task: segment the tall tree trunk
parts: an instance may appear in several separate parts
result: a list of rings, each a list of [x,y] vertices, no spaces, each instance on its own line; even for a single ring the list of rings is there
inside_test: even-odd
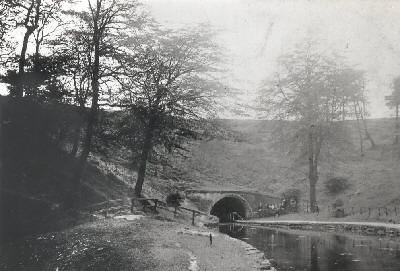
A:
[[[95,22],[94,29],[93,39],[94,49],[94,60],[92,70],[92,80],[91,84],[92,90],[92,101],[87,123],[86,130],[83,142],[82,150],[73,178],[75,199],[74,200],[73,205],[79,205],[81,193],[81,181],[85,168],[87,160],[91,150],[91,145],[95,127],[97,123],[98,113],[99,86],[100,57],[100,35],[99,30]]]
[[[375,148],[376,146],[376,145],[371,135],[368,130],[366,118],[365,119],[366,112],[366,108],[365,101],[363,98],[362,105],[362,109],[361,109],[359,104],[358,106],[360,111],[362,111],[361,113],[361,117],[363,125],[365,135],[366,139],[370,141],[371,147],[371,148]]]
[[[360,116],[361,112],[359,112],[357,108],[357,104],[355,101],[353,104],[355,117],[356,117],[358,133],[359,133],[360,146],[360,150],[361,156],[364,156],[364,149],[363,138],[362,131],[360,123]]]
[[[345,108],[345,101],[344,98],[341,106],[342,108],[342,114],[341,112],[342,117],[342,121],[344,122],[346,117]]]
[[[81,124],[79,123],[77,123],[74,130],[73,135],[73,145],[72,149],[70,153],[73,157],[75,157],[78,151],[79,147],[80,138],[81,130]]]
[[[73,146],[70,154],[74,157],[76,156],[79,149],[79,145],[81,136],[81,129],[83,125],[83,119],[85,116],[85,101],[84,103],[83,101],[79,103],[79,107],[77,111],[78,116],[78,120],[75,126],[74,132],[73,135]]]
[[[25,32],[20,56],[18,65],[18,79],[17,86],[15,94],[16,97],[21,98],[23,95],[24,90],[23,89],[23,85],[24,77],[26,62],[26,55],[29,38],[33,31],[29,29]]]
[[[375,148],[376,146],[376,145],[371,135],[368,130],[366,120],[367,119],[363,118],[363,125],[366,138],[367,139],[369,140],[371,144],[371,148]]]
[[[318,171],[317,164],[310,162],[309,167],[309,175],[310,195],[310,206],[311,212],[317,212],[317,208],[316,191],[316,184],[318,180]]]
[[[32,11],[32,9],[29,10],[27,16],[25,23],[26,31],[24,35],[24,37],[22,45],[21,54],[19,60],[18,74],[18,78],[17,87],[15,95],[18,99],[19,98],[23,97],[23,91],[24,93],[23,85],[24,75],[26,63],[26,55],[29,39],[30,37],[38,26],[39,22],[40,14],[41,0],[37,0],[35,8],[35,16],[33,21],[32,22],[32,26],[27,24],[31,22],[28,19]],[[32,4],[34,4],[33,1]]]
[[[310,270],[313,271],[320,271],[318,260],[318,239],[315,237],[311,237],[310,252]]]
[[[149,121],[148,126],[146,129],[145,136],[140,157],[138,171],[138,176],[137,181],[135,185],[135,195],[139,197],[141,196],[141,194],[145,177],[148,158],[153,146],[152,142],[154,134],[153,133],[155,128],[155,124],[156,120],[155,117],[151,117]]]
[[[318,180],[318,167],[317,158],[316,160],[317,155],[316,151],[314,147],[316,138],[314,136],[314,125],[311,125],[309,132],[308,145],[309,172],[310,198],[310,204],[311,212],[316,212],[317,210],[316,199],[316,184]]]
[[[398,136],[399,130],[399,105],[400,104],[396,103],[396,116],[395,131],[396,134],[395,139],[395,144],[398,144],[399,142],[399,134]]]

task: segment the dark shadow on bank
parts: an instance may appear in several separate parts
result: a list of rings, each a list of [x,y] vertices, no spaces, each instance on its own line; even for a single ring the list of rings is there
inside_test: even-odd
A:
[[[76,107],[52,104],[38,104],[25,100],[14,100],[0,96],[0,119],[2,123],[0,135],[0,244],[10,241],[22,240],[28,235],[60,230],[80,223],[86,219],[78,210],[72,210],[66,207],[67,201],[75,195],[72,177],[78,160],[75,155],[71,155],[66,147],[70,145],[73,137],[70,133],[81,116],[76,115]],[[84,184],[81,190],[82,198],[78,208],[104,201],[108,199],[119,198],[127,191],[127,186],[112,174],[105,174],[95,165],[88,164],[82,180]]]

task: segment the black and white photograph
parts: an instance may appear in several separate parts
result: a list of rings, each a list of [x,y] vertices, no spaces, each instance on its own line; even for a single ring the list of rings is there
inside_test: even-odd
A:
[[[0,271],[384,271],[400,271],[400,0],[0,0]]]

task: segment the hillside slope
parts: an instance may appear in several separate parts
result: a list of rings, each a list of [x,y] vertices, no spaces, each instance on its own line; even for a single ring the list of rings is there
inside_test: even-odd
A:
[[[241,134],[242,140],[237,141],[217,139],[206,141],[193,142],[190,146],[191,154],[189,159],[183,159],[179,161],[180,167],[186,171],[189,179],[196,180],[199,187],[228,187],[255,190],[279,196],[288,189],[293,188],[300,190],[302,199],[308,200],[308,192],[307,165],[306,161],[296,161],[291,157],[272,148],[271,133],[271,122],[251,120],[226,120],[222,123],[234,131]],[[368,120],[369,130],[377,145],[373,150],[365,140],[366,153],[362,158],[359,149],[359,139],[355,122],[351,120],[347,123],[351,138],[351,144],[347,149],[323,161],[320,166],[320,177],[317,187],[317,194],[320,206],[326,206],[332,204],[337,198],[341,198],[346,206],[363,207],[377,207],[400,204],[400,170],[397,150],[393,145],[394,121],[389,119]],[[338,195],[332,195],[326,190],[325,182],[332,177],[343,177],[349,180],[350,187]]]
[[[71,195],[71,177],[77,159],[69,153],[71,146],[70,137],[77,118],[72,107],[65,106],[37,105],[27,102],[11,101],[7,98],[0,97],[2,117],[1,148],[2,165],[0,178],[0,237],[44,231],[67,226],[63,218],[68,217],[65,208],[66,201]],[[190,188],[229,188],[259,191],[279,197],[285,191],[292,188],[300,190],[302,199],[308,200],[307,161],[298,161],[274,148],[271,139],[271,122],[250,120],[225,120],[219,122],[227,130],[233,131],[233,136],[217,136],[212,139],[208,136],[200,140],[190,140],[185,147],[189,150],[185,157],[171,155],[168,165],[149,165],[144,188],[144,195],[163,199],[169,193]],[[331,158],[322,162],[320,166],[320,179],[317,185],[318,200],[321,208],[331,204],[340,197],[346,206],[363,207],[375,207],[400,205],[400,173],[398,149],[393,146],[394,121],[389,119],[368,120],[369,129],[377,145],[373,150],[367,146],[365,156],[361,157],[358,147],[358,137],[354,122],[348,121],[352,144],[346,150]],[[128,199],[136,180],[137,172],[128,150],[116,144],[107,156],[97,152],[91,155],[83,181],[82,207],[113,199]],[[333,176],[348,178],[350,185],[343,194],[335,195],[329,194],[324,183]]]
[[[60,138],[65,138],[64,132],[70,130],[75,121],[73,107],[45,105],[39,105],[25,101],[12,100],[6,97],[0,97],[2,119],[1,140],[0,203],[0,239],[27,234],[55,229],[68,226],[69,221],[71,213],[66,207],[68,200],[72,197],[73,189],[72,178],[77,159],[64,148],[67,144]],[[79,205],[83,208],[92,204],[123,197],[129,192],[129,185],[122,180],[98,166],[99,163],[91,159],[82,178],[83,190]]]

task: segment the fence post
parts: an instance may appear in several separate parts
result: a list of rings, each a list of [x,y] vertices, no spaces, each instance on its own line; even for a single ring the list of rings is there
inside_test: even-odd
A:
[[[378,216],[381,216],[380,209],[380,207],[378,207]]]
[[[372,215],[371,214],[371,209],[372,208],[368,207],[368,216]]]
[[[389,208],[385,207],[385,213],[387,217],[388,215],[388,209]]]
[[[195,225],[194,220],[195,222],[195,211],[192,211],[192,225],[194,226]]]
[[[306,211],[308,214],[308,200],[306,203]]]
[[[157,212],[158,199],[155,199],[154,204],[154,212]]]
[[[351,207],[351,211],[353,217],[354,215],[354,207]]]
[[[395,205],[395,216],[397,216],[397,207]]]

